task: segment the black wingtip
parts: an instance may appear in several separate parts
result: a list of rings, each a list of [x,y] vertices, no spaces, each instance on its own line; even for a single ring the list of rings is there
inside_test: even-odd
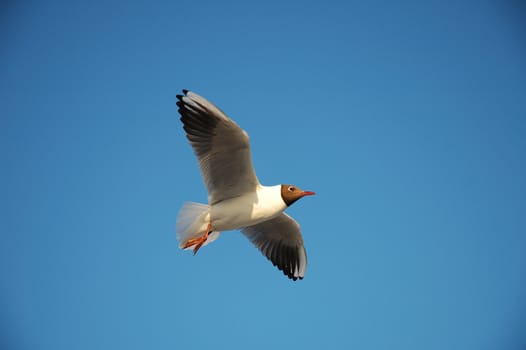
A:
[[[300,280],[304,279],[300,276],[293,276],[295,275],[291,273],[286,271],[287,270],[283,269],[276,264],[274,264],[283,274],[291,280],[296,281],[299,279]]]
[[[295,276],[292,274],[286,273],[284,272],[285,275],[290,279],[294,281],[301,280],[304,278],[299,276]]]
[[[190,90],[184,89],[182,89],[183,93],[186,95],[189,91]]]

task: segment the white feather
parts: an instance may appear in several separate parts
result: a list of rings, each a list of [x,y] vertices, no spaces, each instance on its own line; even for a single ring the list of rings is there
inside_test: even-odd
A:
[[[186,243],[189,239],[200,237],[204,234],[210,222],[210,205],[192,202],[186,202],[180,210],[177,216],[176,227],[176,237],[179,242],[179,248],[183,248]],[[216,240],[221,232],[215,231],[210,233],[207,239],[203,245],[204,246]],[[195,246],[189,246],[185,250],[191,249]]]

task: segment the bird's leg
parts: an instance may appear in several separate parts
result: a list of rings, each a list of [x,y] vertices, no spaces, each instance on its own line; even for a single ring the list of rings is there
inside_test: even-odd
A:
[[[183,248],[184,249],[185,249],[194,245],[195,245],[194,249],[193,250],[194,256],[197,252],[206,241],[210,232],[211,226],[211,224],[209,223],[205,232],[202,236],[188,240],[185,244]]]

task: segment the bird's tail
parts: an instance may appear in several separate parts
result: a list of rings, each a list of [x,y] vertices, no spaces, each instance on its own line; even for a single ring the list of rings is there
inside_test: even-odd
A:
[[[207,229],[210,219],[210,206],[204,204],[192,202],[186,202],[180,210],[177,216],[176,227],[176,237],[179,243],[179,248],[189,249],[193,249],[194,245],[184,248],[185,245],[188,240],[202,236]],[[203,246],[215,241],[219,236],[220,232],[214,231],[209,234]]]

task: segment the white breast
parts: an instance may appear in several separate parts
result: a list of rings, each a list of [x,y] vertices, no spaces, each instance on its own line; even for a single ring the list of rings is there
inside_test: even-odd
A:
[[[240,228],[254,225],[274,217],[282,212],[287,207],[282,199],[281,194],[281,185],[275,186],[259,186],[256,192],[250,192],[238,197],[222,201],[212,206],[211,211],[211,218],[212,230],[217,231],[235,230]]]

